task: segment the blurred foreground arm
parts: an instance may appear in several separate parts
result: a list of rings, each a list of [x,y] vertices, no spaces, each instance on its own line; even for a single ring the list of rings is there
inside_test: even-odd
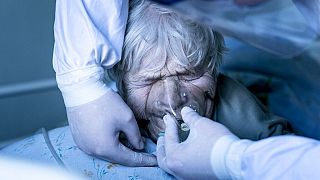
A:
[[[113,162],[131,166],[151,166],[156,164],[155,157],[134,152],[127,148],[119,142],[119,133],[124,132],[128,138],[129,142],[137,149],[142,149],[144,145],[139,131],[137,123],[132,112],[119,95],[107,86],[104,81],[104,73],[105,69],[110,68],[120,60],[128,13],[128,0],[106,0],[56,0],[56,8],[54,29],[55,43],[53,57],[53,65],[56,72],[56,79],[63,96],[67,111],[68,119],[74,139],[79,148],[88,153]]]
[[[182,111],[183,120],[187,123],[190,128],[190,134],[187,140],[181,143],[179,141],[175,121],[169,116],[165,116],[166,127],[165,136],[158,139],[157,152],[158,164],[162,169],[180,179],[210,179],[214,178],[223,179],[314,179],[319,176],[320,161],[318,157],[320,152],[320,142],[315,140],[296,136],[279,136],[269,138],[255,142],[247,140],[240,140],[222,125],[211,120],[200,116],[190,108],[184,108]]]

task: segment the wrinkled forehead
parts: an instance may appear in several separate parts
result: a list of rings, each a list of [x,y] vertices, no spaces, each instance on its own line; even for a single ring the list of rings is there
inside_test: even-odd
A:
[[[185,56],[177,56],[175,57],[169,54],[166,50],[160,49],[151,49],[146,53],[141,58],[136,61],[133,62],[134,64],[130,70],[130,72],[135,73],[140,73],[161,72],[171,73],[176,72],[185,72],[183,71],[193,72],[201,70],[203,70],[203,66],[199,64],[193,64],[189,62],[190,60]]]
[[[133,66],[135,68],[131,68],[128,73],[129,77],[128,78],[135,81],[139,80],[158,79],[166,76],[187,75],[194,74],[203,73],[207,70],[206,69],[202,64],[194,65],[191,64],[186,62],[185,64],[178,60],[173,59],[171,58],[159,56],[160,55],[156,56],[154,54],[150,53],[140,60],[139,65]]]

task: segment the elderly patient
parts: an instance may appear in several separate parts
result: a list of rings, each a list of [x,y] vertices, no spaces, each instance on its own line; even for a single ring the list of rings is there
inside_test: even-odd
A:
[[[145,127],[153,140],[157,139],[159,133],[164,131],[165,126],[162,117],[168,113],[175,117],[179,126],[182,121],[180,111],[185,106],[191,107],[201,115],[223,124],[239,137],[255,140],[275,135],[285,134],[290,132],[289,126],[285,120],[269,113],[252,94],[241,85],[228,77],[219,73],[219,68],[225,48],[222,35],[210,27],[196,23],[156,4],[138,0],[130,1],[130,12],[128,21],[123,54],[121,62],[108,72],[116,82],[120,94],[133,111],[141,127]],[[186,132],[181,130],[182,141],[186,138]]]

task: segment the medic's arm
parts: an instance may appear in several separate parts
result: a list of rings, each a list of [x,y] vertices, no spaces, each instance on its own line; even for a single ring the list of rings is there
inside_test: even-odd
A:
[[[104,94],[107,88],[103,82],[104,69],[111,67],[120,60],[128,13],[128,1],[104,0],[56,0],[56,6],[54,32],[55,41],[53,57],[53,65],[56,72],[56,77],[58,85],[63,95],[66,107],[71,107],[87,103],[100,97]]]
[[[120,60],[128,13],[128,0],[56,0],[56,8],[54,32],[55,32],[55,43],[53,61],[57,82],[64,99],[68,120],[74,141],[80,149],[86,153],[111,162],[129,166],[154,166],[157,164],[156,159],[153,155],[135,152],[123,145],[119,140],[119,133],[123,132],[132,146],[136,149],[143,149],[144,145],[136,120],[132,111],[118,94],[107,87],[104,81],[104,69],[110,68]]]
[[[230,146],[230,142],[226,147],[224,142],[228,142],[222,139],[218,141],[215,147],[220,146],[218,149],[223,149],[227,147],[227,152],[219,151],[220,155],[212,153],[216,156],[221,156],[225,158],[224,163],[218,164],[213,168],[222,172],[227,172],[235,179],[313,179],[320,176],[320,160],[319,156],[320,152],[320,142],[316,140],[297,136],[286,135],[288,136],[279,136],[266,139],[255,142],[246,140],[234,140]]]

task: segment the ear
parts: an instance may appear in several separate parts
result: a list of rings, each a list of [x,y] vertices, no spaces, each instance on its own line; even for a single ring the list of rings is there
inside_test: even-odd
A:
[[[214,93],[213,95],[211,91],[210,93],[209,91],[206,91],[205,94],[205,112],[204,116],[208,118],[212,118],[214,106],[215,101],[214,101],[215,93],[214,91],[213,93]]]

